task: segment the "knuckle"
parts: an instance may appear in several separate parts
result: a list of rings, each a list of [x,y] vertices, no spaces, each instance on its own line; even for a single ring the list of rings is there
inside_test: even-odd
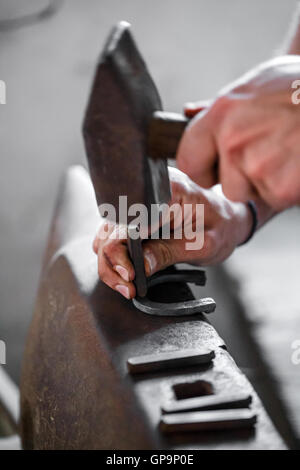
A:
[[[267,176],[273,173],[274,164],[278,159],[280,157],[280,153],[276,150],[270,150],[266,154],[256,153],[252,150],[247,156],[246,165],[246,173],[251,180],[260,181],[266,180]]]
[[[239,130],[235,123],[232,121],[224,124],[221,130],[219,137],[219,141],[220,153],[221,157],[225,157],[227,161],[231,163],[235,163],[240,154],[238,150],[240,145],[240,135]]]
[[[214,101],[214,102],[211,109],[211,113],[217,121],[218,121],[222,120],[227,113],[232,109],[234,102],[235,101],[231,99],[229,95],[225,94],[220,96]]]
[[[226,163],[233,164],[237,162],[238,157],[238,153],[234,151],[234,139],[233,134],[232,134],[225,138],[224,139],[221,148],[226,156]]]
[[[214,101],[213,107],[219,111],[224,109],[228,109],[229,106],[232,100],[231,100],[227,94],[223,94],[216,98],[215,103]]]
[[[259,181],[263,179],[265,175],[265,170],[264,165],[261,161],[253,160],[248,166],[248,167],[246,172],[250,180]]]
[[[112,243],[110,240],[104,244],[103,248],[103,252],[104,256],[108,256],[108,258],[111,252],[112,254]]]
[[[115,252],[116,248],[116,244],[114,240],[109,240],[104,244],[103,249],[103,255],[109,262],[112,258],[113,259]]]

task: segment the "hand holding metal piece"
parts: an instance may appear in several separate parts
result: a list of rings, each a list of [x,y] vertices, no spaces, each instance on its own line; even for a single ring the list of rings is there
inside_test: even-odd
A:
[[[129,252],[136,272],[135,282],[137,297],[132,300],[135,307],[147,314],[161,316],[173,316],[190,315],[198,313],[210,313],[214,311],[216,307],[215,301],[211,298],[204,298],[193,300],[188,300],[183,302],[167,303],[152,301],[146,296],[148,289],[160,284],[172,282],[186,282],[204,286],[206,281],[205,271],[201,270],[177,270],[171,273],[156,273],[147,280],[144,267],[144,262],[142,245],[142,241],[140,237],[136,235],[139,229],[136,225],[130,224],[128,227],[128,242]]]
[[[129,24],[123,21],[113,28],[99,60],[83,126],[84,137],[89,166],[98,204],[111,203],[116,211],[116,222],[122,222],[119,205],[119,195],[126,195],[128,207],[134,204],[143,204],[151,214],[151,204],[159,205],[170,202],[171,194],[167,163],[167,159],[175,156],[178,144],[188,120],[182,115],[163,112],[160,96],[132,37]],[[178,272],[167,277],[159,275],[152,279],[146,280],[141,237],[136,237],[137,226],[133,224],[133,218],[127,216],[128,236],[128,246],[135,272],[135,282],[137,298],[132,301],[139,310],[152,315],[187,315],[203,312],[209,313],[215,310],[215,302],[210,298],[201,299],[169,304],[153,301],[146,297],[148,287],[160,283],[182,281],[198,283],[198,275],[203,280],[203,275],[198,272]]]

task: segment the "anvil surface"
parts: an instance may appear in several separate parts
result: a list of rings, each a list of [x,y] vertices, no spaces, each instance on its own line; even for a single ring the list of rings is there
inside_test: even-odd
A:
[[[97,271],[97,261],[91,247],[92,237],[100,221],[94,191],[89,177],[82,167],[73,167],[68,172],[61,188],[45,255],[34,315],[29,334],[23,364],[21,391],[21,426],[24,449],[277,449],[284,449],[285,445],[272,424],[256,394],[227,351],[223,341],[202,314],[182,318],[149,316],[135,309],[131,303],[99,281]],[[242,391],[253,395],[253,408],[259,418],[254,430],[179,434],[166,438],[158,430],[160,408],[165,401],[174,396],[173,385],[198,381],[211,384],[212,391],[217,394]],[[132,377],[127,373],[126,362],[129,357],[166,351],[199,347],[212,347],[216,354],[212,367],[206,368],[200,366]],[[164,301],[179,300],[192,296],[185,283],[175,287],[166,285],[150,295]]]

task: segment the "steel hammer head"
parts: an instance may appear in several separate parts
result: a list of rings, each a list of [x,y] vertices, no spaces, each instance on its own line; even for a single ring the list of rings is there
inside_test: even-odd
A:
[[[130,25],[122,20],[112,31],[107,41],[97,66],[94,80],[85,116],[83,128],[84,137],[89,166],[98,204],[109,203],[115,207],[117,219],[119,222],[119,195],[126,195],[128,206],[138,203],[143,203],[150,211],[150,204],[168,202],[170,198],[170,188],[166,160],[153,157],[148,152],[147,143],[149,124],[155,111],[160,111],[162,106],[158,91],[136,46],[130,31]]]

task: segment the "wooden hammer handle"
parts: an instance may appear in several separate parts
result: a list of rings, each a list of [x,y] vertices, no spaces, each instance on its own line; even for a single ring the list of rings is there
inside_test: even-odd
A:
[[[153,115],[151,122],[150,120],[148,139],[148,146],[149,156],[153,158],[157,158],[170,159],[175,158],[179,142],[186,126],[189,120],[184,116],[179,114],[160,111],[156,111]]]

